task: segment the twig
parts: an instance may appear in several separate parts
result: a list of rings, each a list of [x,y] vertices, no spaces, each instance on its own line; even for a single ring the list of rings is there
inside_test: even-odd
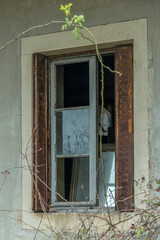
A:
[[[32,228],[33,230],[37,230],[37,228],[21,220],[21,222],[27,226]],[[43,235],[48,238],[49,236],[45,233],[39,229],[39,232]],[[8,216],[9,218],[16,221],[17,223],[17,219],[10,216]]]
[[[40,228],[40,224],[41,225],[44,214],[42,214],[38,227],[36,230],[35,236],[34,236],[33,240],[35,240]]]
[[[4,186],[8,176],[10,173],[7,171],[6,171],[2,172],[2,173],[4,177],[2,184],[0,188],[0,192],[1,192]]]
[[[60,23],[62,24],[66,22],[64,21],[55,21],[53,20],[44,24],[42,24],[35,26],[31,27],[17,35],[17,36],[9,41],[4,45],[0,47],[0,51],[1,50],[5,48],[12,43],[17,40],[24,35],[32,30],[33,30],[44,27],[48,26],[55,23]]]

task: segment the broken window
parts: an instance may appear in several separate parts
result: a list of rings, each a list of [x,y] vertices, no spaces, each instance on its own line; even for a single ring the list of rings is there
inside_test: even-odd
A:
[[[35,211],[42,211],[42,208],[37,190],[38,188],[43,197],[47,212],[50,207],[69,207],[68,201],[74,206],[81,207],[90,206],[91,209],[99,206],[106,207],[115,207],[120,210],[125,210],[130,211],[133,207],[133,137],[132,104],[132,46],[121,46],[116,48],[112,53],[103,54],[103,63],[108,66],[113,70],[119,71],[121,74],[113,74],[105,68],[104,79],[104,102],[102,128],[102,151],[104,170],[104,179],[106,188],[107,202],[105,197],[102,174],[102,169],[100,155],[100,127],[101,123],[100,119],[101,107],[101,68],[95,56],[82,57],[54,60],[39,54],[34,54],[34,110],[33,119],[34,125],[38,126],[37,134],[34,140],[35,142],[34,166],[36,175],[42,180],[40,182],[35,176],[36,182],[36,188],[34,188],[34,196],[33,207]],[[52,187],[52,194],[49,190],[43,182]],[[41,151],[35,151],[41,148]]]
[[[100,65],[95,57],[82,58],[52,61],[52,89],[55,89],[52,92],[53,97],[51,102],[52,116],[52,147],[53,175],[52,179],[53,191],[62,195],[52,194],[53,206],[60,206],[64,199],[68,201],[75,202],[80,205],[84,205],[88,201],[92,206],[99,202],[106,207],[102,178],[101,161],[100,157],[96,158],[99,146],[101,103],[101,82]],[[115,115],[114,80],[114,74],[105,69],[104,90],[104,98],[103,121],[102,131],[103,147],[103,158],[105,170],[105,181],[107,192],[109,205],[114,207],[115,189]],[[114,54],[103,56],[103,61],[105,65],[110,66],[114,71]],[[94,148],[95,155],[91,157]],[[97,173],[97,167],[99,170]]]
[[[52,158],[53,168],[52,166],[53,175],[52,180],[53,192],[60,193],[61,196],[53,193],[52,196],[52,202],[53,206],[60,206],[65,204],[64,199],[78,204],[75,205],[86,205],[86,201],[92,201],[92,204],[95,204],[96,198],[94,197],[96,188],[92,188],[91,184],[96,175],[96,158],[97,154],[96,149],[96,110],[97,106],[96,99],[96,58],[94,57],[78,58],[59,60],[52,61],[51,67],[52,71],[51,80],[52,82],[51,87],[52,91],[51,106],[52,111],[51,120],[51,126]]]

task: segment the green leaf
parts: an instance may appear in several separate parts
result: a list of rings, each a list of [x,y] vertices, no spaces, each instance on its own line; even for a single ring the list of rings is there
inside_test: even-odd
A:
[[[70,11],[69,10],[65,10],[66,17],[67,16],[71,15],[70,14]]]
[[[144,227],[142,225],[141,227],[141,232],[143,232],[144,231]]]
[[[75,29],[72,31],[76,39],[79,39],[78,33],[77,29]]]
[[[63,25],[62,28],[63,32],[65,29],[65,25]]]
[[[156,182],[158,184],[160,184],[160,179],[157,179]]]
[[[141,231],[139,227],[136,232],[138,239],[140,237]]]
[[[61,3],[60,10],[65,10],[65,8]]]
[[[75,36],[78,41],[79,38],[78,33],[75,33]]]
[[[82,22],[84,22],[84,15],[80,15],[79,17],[80,17]]]
[[[62,27],[63,32],[65,30],[67,30],[67,24],[64,24]]]

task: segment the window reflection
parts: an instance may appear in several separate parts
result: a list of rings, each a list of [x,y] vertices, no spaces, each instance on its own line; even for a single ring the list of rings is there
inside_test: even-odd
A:
[[[107,200],[109,208],[110,207],[114,207],[115,205],[115,152],[103,152],[102,154],[103,158],[104,172],[105,183],[107,195]],[[99,157],[99,197],[100,205],[107,207],[107,204],[105,200],[104,188],[102,175],[101,160]]]

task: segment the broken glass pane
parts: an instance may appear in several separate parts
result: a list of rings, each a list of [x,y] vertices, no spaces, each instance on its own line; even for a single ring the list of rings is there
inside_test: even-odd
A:
[[[56,155],[72,155],[89,154],[89,137],[90,139],[89,133],[90,129],[89,125],[90,119],[89,113],[89,109],[77,109],[75,110],[63,110],[59,112],[56,113]]]

